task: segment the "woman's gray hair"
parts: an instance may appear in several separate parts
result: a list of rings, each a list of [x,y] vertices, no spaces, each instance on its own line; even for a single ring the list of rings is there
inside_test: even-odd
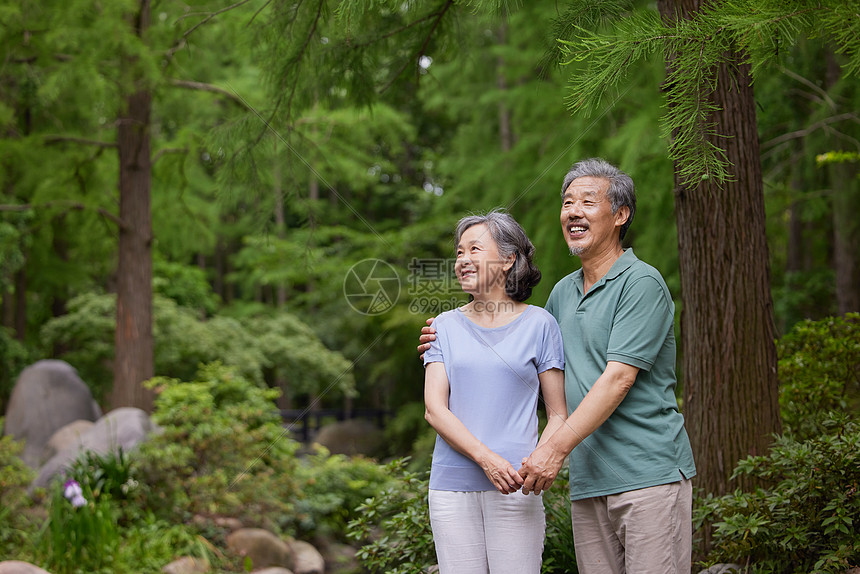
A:
[[[628,206],[630,214],[620,230],[620,239],[623,239],[634,217],[636,206],[635,188],[632,178],[618,168],[600,158],[590,158],[575,163],[564,178],[561,192],[562,198],[569,186],[575,179],[582,177],[592,177],[603,178],[609,181],[607,195],[611,202],[611,210],[614,215],[621,206]]]
[[[533,287],[540,283],[541,273],[533,262],[535,248],[518,222],[509,214],[499,209],[495,209],[485,214],[472,215],[462,218],[457,225],[455,235],[455,250],[465,230],[476,225],[485,224],[498,247],[500,255],[504,258],[514,255],[516,256],[513,266],[507,272],[505,290],[508,295],[516,301],[524,301],[530,297]]]

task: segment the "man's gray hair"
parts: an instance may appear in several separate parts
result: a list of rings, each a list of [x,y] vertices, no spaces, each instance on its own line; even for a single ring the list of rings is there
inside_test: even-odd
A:
[[[538,284],[541,278],[541,273],[533,262],[535,248],[518,222],[509,214],[499,209],[495,209],[485,214],[472,215],[462,218],[457,225],[455,235],[455,250],[464,232],[469,228],[476,225],[485,224],[498,247],[501,257],[506,258],[512,255],[516,256],[514,264],[507,274],[505,288],[506,293],[513,299],[517,301],[524,301],[530,297],[533,287]]]
[[[573,180],[582,177],[594,177],[609,180],[607,195],[611,202],[611,210],[614,215],[621,206],[628,206],[630,214],[620,230],[620,239],[623,239],[633,219],[636,208],[636,200],[634,183],[631,177],[613,165],[600,158],[589,158],[575,163],[568,172],[564,179],[561,192],[562,198]]]

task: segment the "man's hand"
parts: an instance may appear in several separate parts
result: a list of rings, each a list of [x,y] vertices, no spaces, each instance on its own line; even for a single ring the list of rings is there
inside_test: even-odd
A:
[[[431,326],[436,317],[431,317],[426,320],[427,326],[421,328],[421,334],[419,338],[420,345],[416,348],[420,354],[419,359],[423,361],[425,351],[429,350],[430,346],[430,342],[436,340],[435,329]]]
[[[550,488],[562,466],[566,456],[554,449],[549,442],[536,448],[528,458],[523,459],[521,467],[518,472],[524,479],[522,490],[523,494],[533,493],[538,494]]]

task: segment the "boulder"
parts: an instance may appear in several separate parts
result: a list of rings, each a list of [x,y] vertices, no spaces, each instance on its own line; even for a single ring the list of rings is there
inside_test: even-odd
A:
[[[66,425],[57,430],[51,437],[43,450],[42,460],[47,461],[59,452],[69,447],[80,443],[80,436],[93,427],[95,422],[87,420],[77,420]]]
[[[289,540],[289,545],[293,554],[294,562],[293,570],[295,574],[323,574],[325,570],[325,562],[323,557],[317,549],[311,544],[307,542],[299,540]]]
[[[381,452],[385,444],[383,431],[369,421],[360,419],[351,419],[344,421],[340,421],[323,426],[316,435],[314,442],[324,446],[333,454],[376,456]]]
[[[4,561],[0,562],[0,574],[50,574],[50,573],[34,565],[24,562],[12,560],[14,561]]]
[[[229,534],[226,540],[228,549],[240,556],[250,558],[252,569],[259,569],[270,566],[278,566],[290,569],[295,565],[290,547],[276,535],[264,529],[256,528],[243,528]]]
[[[86,384],[82,381],[73,367],[64,361],[54,360],[41,360],[26,368],[20,374],[10,397],[6,413],[4,434],[26,442],[21,457],[29,466],[36,468],[43,462],[41,458],[45,445],[57,430],[76,420],[96,421],[102,414]]]
[[[166,574],[202,574],[210,571],[210,565],[205,561],[194,557],[184,556],[164,566],[161,571]]]
[[[121,448],[124,452],[128,452],[145,439],[147,435],[154,427],[147,413],[141,409],[130,407],[121,407],[110,412],[100,419],[87,431],[80,435],[79,440],[56,454],[41,467],[36,478],[30,488],[46,487],[54,477],[61,473],[73,463],[81,453],[86,451],[102,454],[117,452]]]

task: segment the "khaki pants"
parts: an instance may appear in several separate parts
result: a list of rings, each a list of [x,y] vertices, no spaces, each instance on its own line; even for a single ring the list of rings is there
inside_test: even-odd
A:
[[[611,495],[590,498],[573,502],[571,507],[576,558],[580,574],[689,574],[691,570],[692,510],[692,486],[690,480],[686,479],[677,482]]]

